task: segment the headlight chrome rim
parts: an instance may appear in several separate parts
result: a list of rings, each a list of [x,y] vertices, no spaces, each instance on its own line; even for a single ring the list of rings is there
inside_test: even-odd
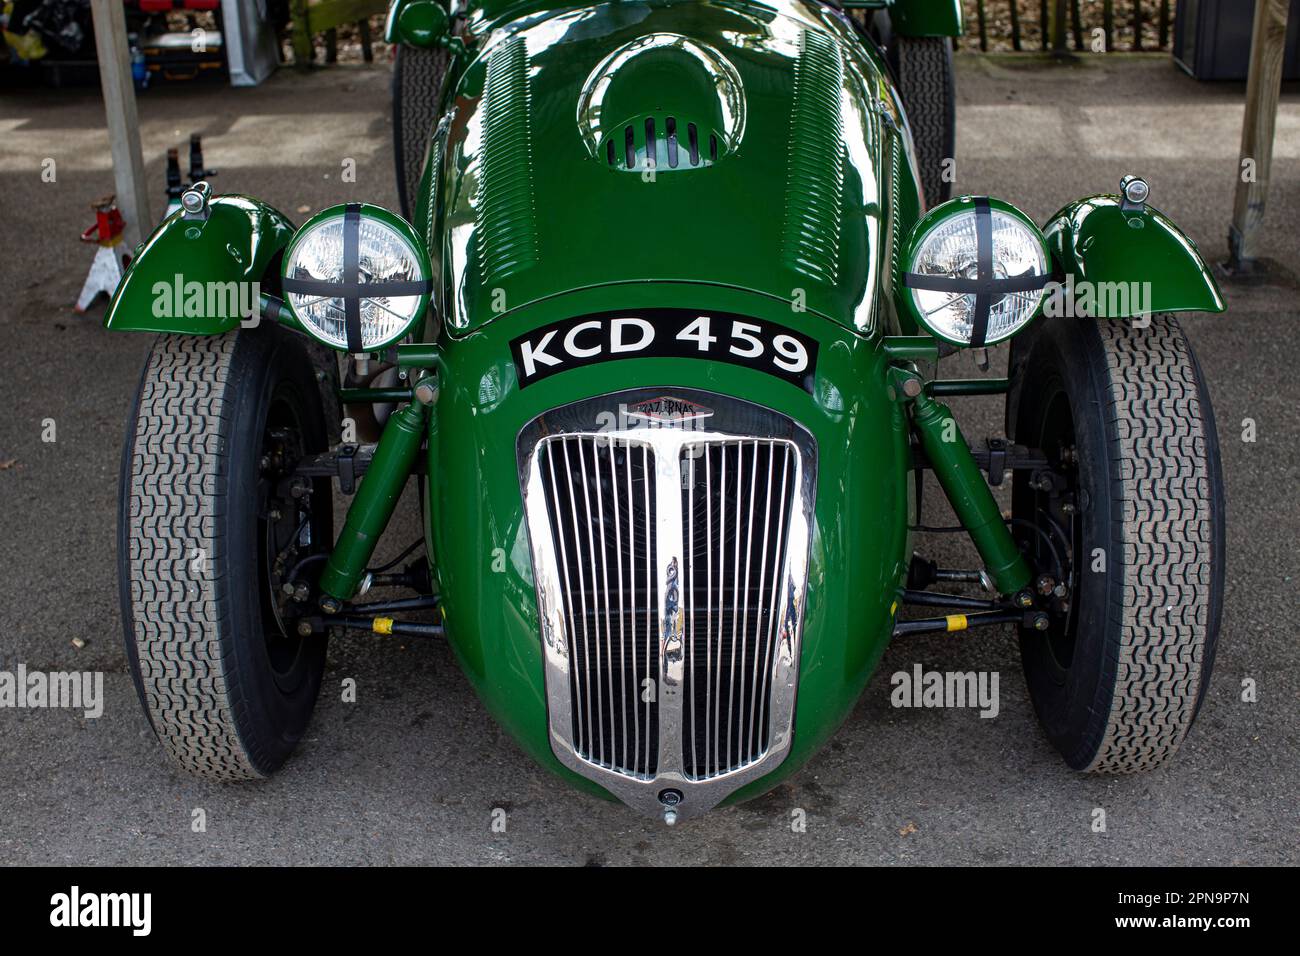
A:
[[[432,290],[431,267],[427,249],[414,229],[403,218],[382,207],[355,202],[328,207],[311,217],[297,230],[286,249],[282,265],[283,298],[304,332],[335,350],[363,354],[379,351],[403,339],[426,315]],[[339,246],[325,254],[316,249],[315,269],[307,268],[299,259],[312,240]],[[375,277],[375,259],[389,265],[380,271],[393,275],[395,260],[398,278]]]
[[[1035,223],[1010,203],[989,197],[969,196],[957,197],[930,210],[915,226],[908,241],[900,282],[902,303],[926,331],[943,341],[961,348],[984,347],[1006,341],[1023,329],[1038,313],[1052,277],[1050,253],[1044,236]],[[968,225],[971,236],[963,269],[928,272],[918,270],[918,263],[929,253],[928,244],[942,236],[942,230],[956,231]],[[970,313],[968,322],[944,321],[933,317],[939,309]],[[1021,270],[1012,272],[1007,267],[1008,236],[1020,245],[1012,250]],[[1009,301],[1014,311],[1010,320],[995,321],[997,311],[1005,312]],[[965,338],[959,331],[965,325]]]

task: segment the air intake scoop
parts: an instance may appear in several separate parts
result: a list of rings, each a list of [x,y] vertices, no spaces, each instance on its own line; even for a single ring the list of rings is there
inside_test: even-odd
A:
[[[583,85],[577,108],[577,120],[585,144],[593,159],[613,169],[640,173],[651,169],[661,172],[683,171],[708,167],[739,148],[745,128],[745,98],[740,76],[733,64],[714,47],[677,34],[658,33],[644,36],[613,51],[593,68]]]

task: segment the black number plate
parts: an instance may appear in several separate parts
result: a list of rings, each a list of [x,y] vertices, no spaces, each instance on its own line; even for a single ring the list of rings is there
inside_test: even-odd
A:
[[[726,362],[763,371],[811,392],[816,365],[817,343],[812,337],[774,323],[735,313],[666,308],[634,311],[611,311],[582,316],[538,328],[511,341],[510,345],[521,388],[570,368],[623,359],[653,357],[694,358]]]

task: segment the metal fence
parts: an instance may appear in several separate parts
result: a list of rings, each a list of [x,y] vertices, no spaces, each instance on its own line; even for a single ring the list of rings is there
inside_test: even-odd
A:
[[[1169,48],[1174,0],[963,0],[966,16],[965,46],[983,51],[1019,51],[1046,50],[1088,52],[1163,50]]]

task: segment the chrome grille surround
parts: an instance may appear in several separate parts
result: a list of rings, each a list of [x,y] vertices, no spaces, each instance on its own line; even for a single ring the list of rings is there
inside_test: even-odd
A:
[[[518,439],[518,459],[538,602],[552,751],[564,765],[601,785],[628,805],[653,816],[664,814],[663,794],[675,791],[677,819],[700,815],[747,782],[776,770],[791,746],[815,480],[816,450],[811,433],[784,415],[750,403],[693,389],[655,388],[616,393],[551,410],[526,425]],[[665,395],[708,411],[707,417],[666,425],[624,414],[630,407]],[[702,501],[726,501],[734,536],[702,534],[694,516]],[[701,708],[700,692],[712,684],[728,701],[713,723],[706,718],[715,695]],[[716,612],[732,634],[728,667],[721,667],[723,638],[710,628]],[[713,468],[725,460],[742,465],[725,485]],[[700,731],[717,735],[718,747],[703,755],[696,741]],[[729,581],[705,566],[714,558],[731,568]],[[765,475],[783,470],[787,486],[784,496]],[[646,701],[646,677],[652,679],[653,701]],[[733,755],[731,723],[740,724]],[[745,654],[737,672],[736,648]]]

